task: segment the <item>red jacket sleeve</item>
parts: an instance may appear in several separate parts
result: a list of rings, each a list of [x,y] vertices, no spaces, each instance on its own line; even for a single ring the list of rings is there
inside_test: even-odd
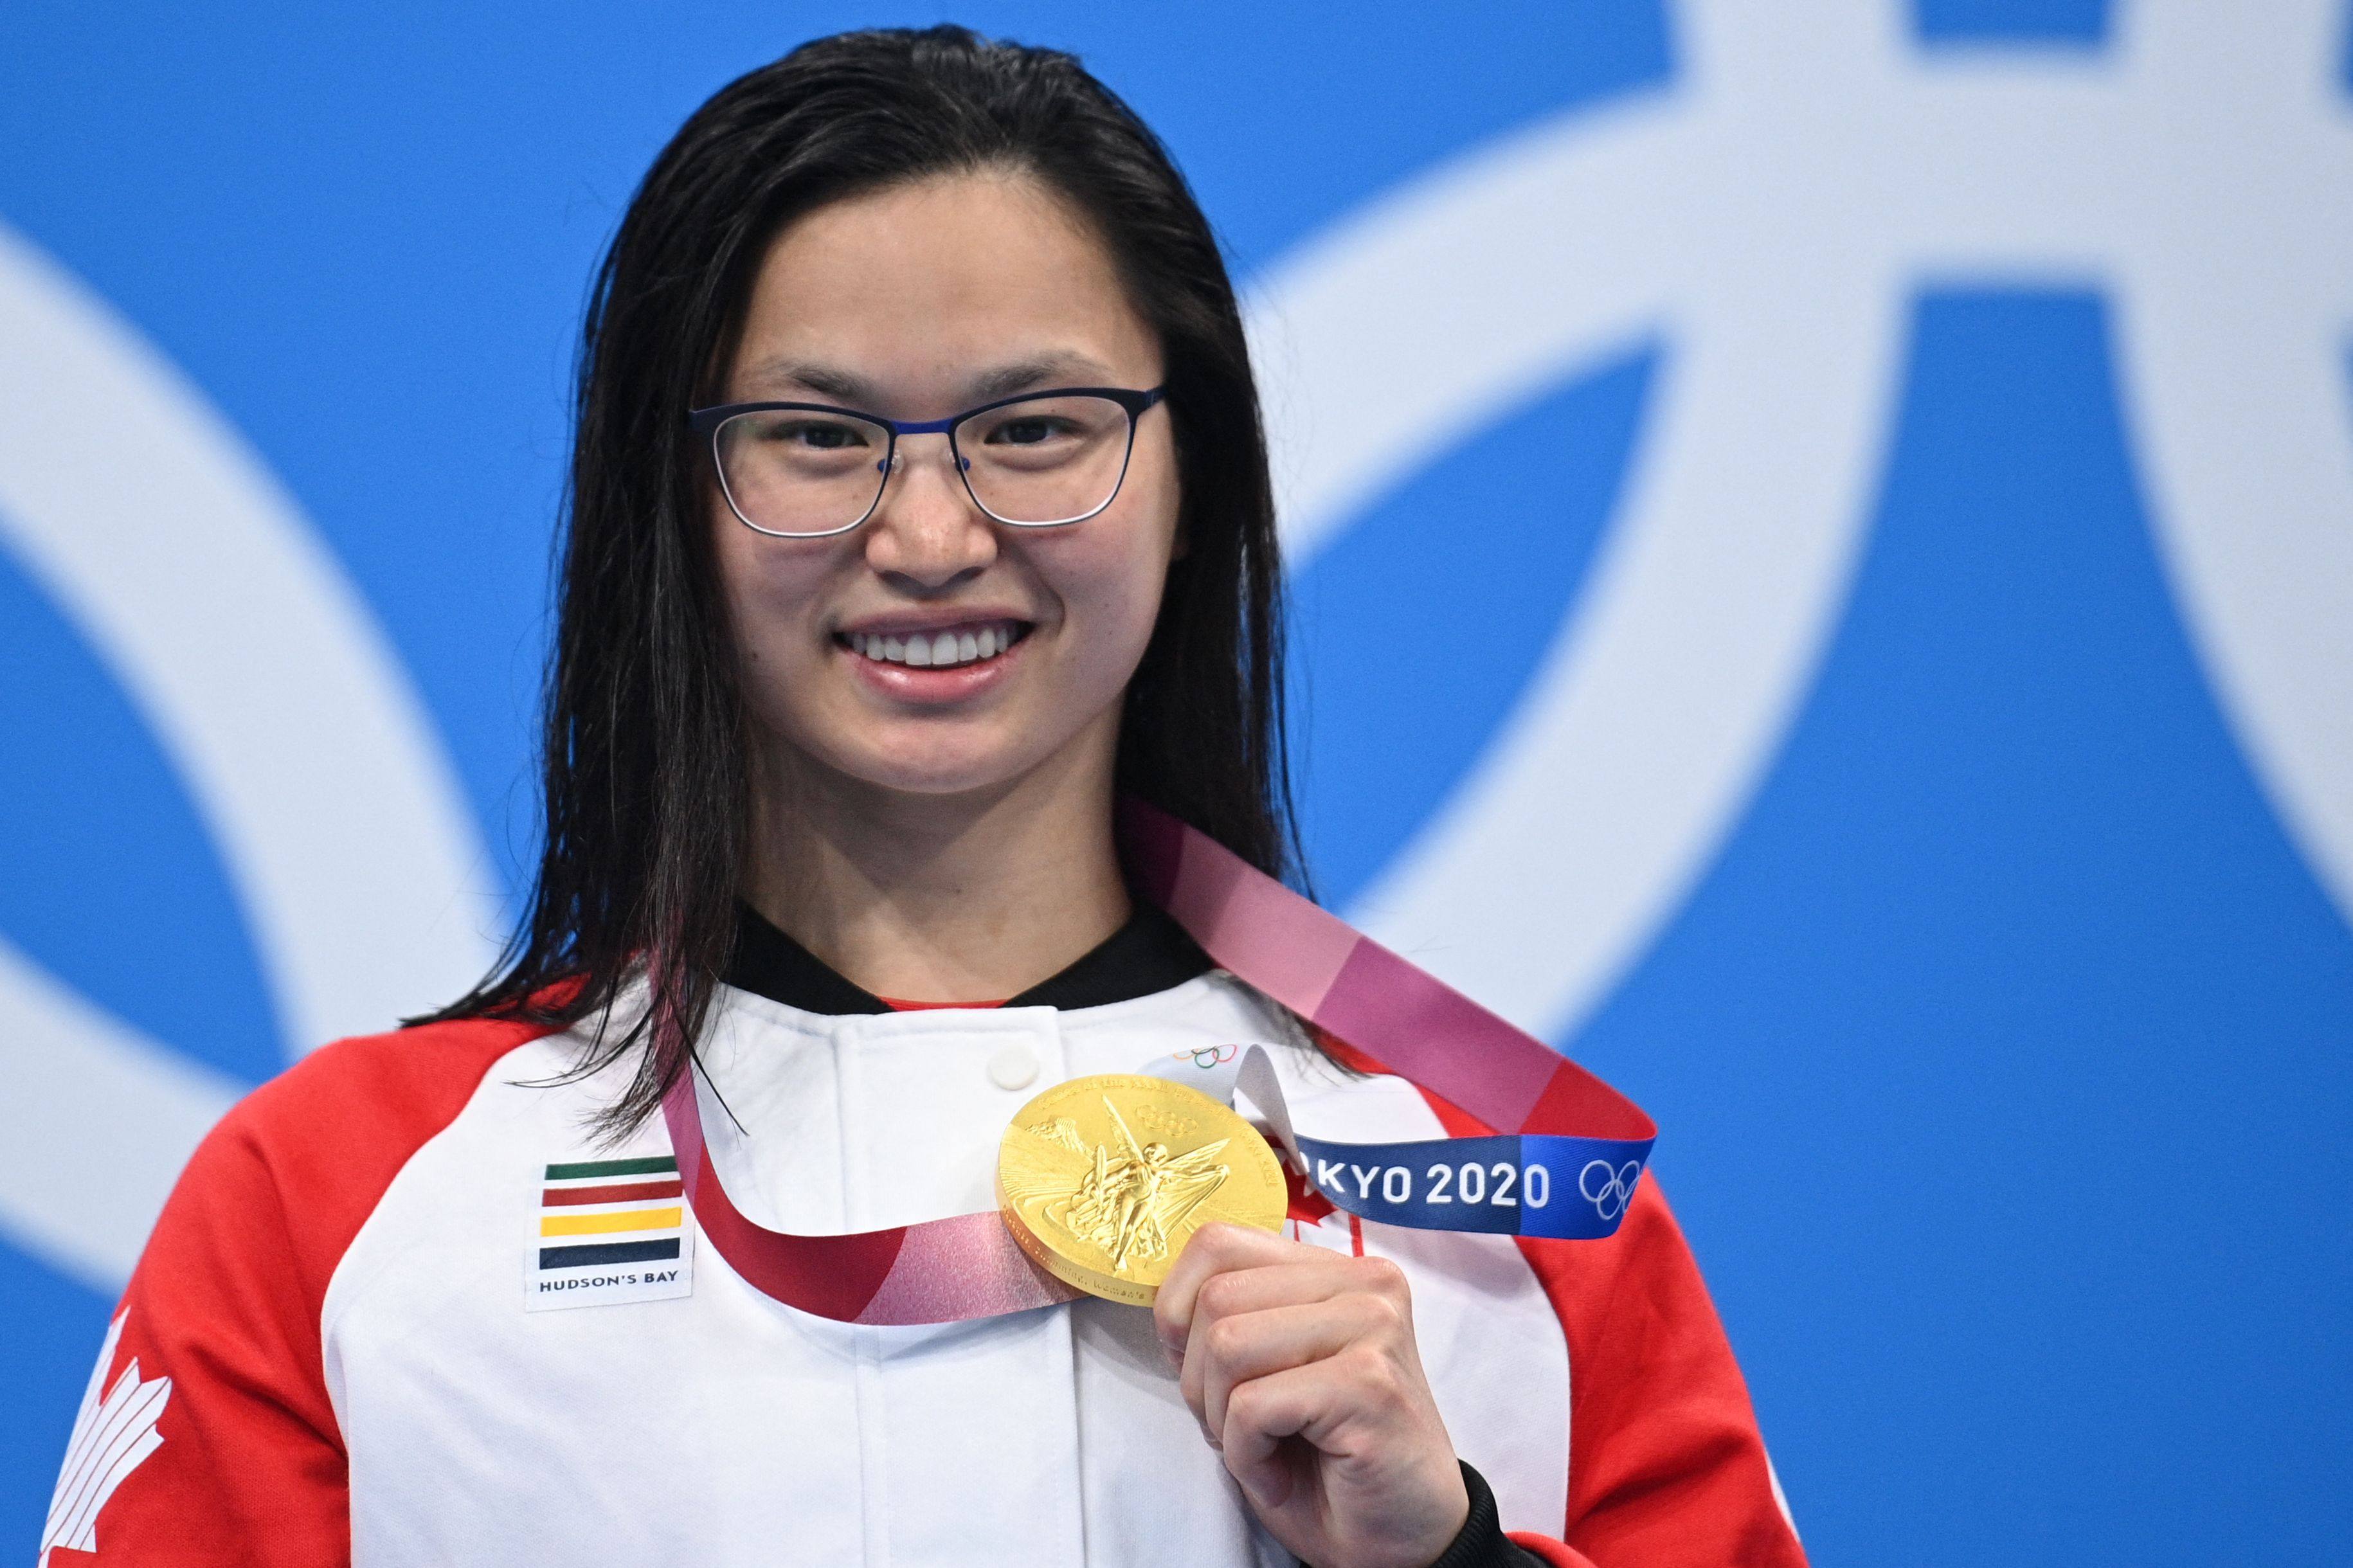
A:
[[[1652,1173],[1644,1173],[1618,1231],[1606,1240],[1519,1240],[1558,1317],[1567,1342],[1571,1423],[1567,1515],[1560,1538],[1513,1531],[1508,1539],[1559,1568],[1803,1568],[1805,1556],[1778,1495],[1742,1376],[1693,1257]],[[1451,1104],[1424,1092],[1450,1135],[1470,1136],[1490,1131]]]
[[[1567,1512],[1560,1542],[1516,1534],[1513,1539],[1552,1563],[1581,1568],[1615,1568],[1619,1565],[1736,1564],[1743,1568],[1803,1568],[1805,1556],[1778,1497],[1746,1387],[1699,1272],[1654,1176],[1645,1176],[1617,1234],[1604,1241],[1521,1241],[1560,1319],[1568,1342],[1572,1413]]]
[[[130,1281],[74,1432],[43,1540],[43,1568],[87,1563],[194,1567],[348,1563],[350,1544],[345,1455],[323,1376],[320,1316],[328,1283],[346,1247],[408,1156],[456,1115],[491,1063],[534,1031],[504,1025],[454,1024],[328,1046],[241,1102],[201,1142],[171,1194]]]

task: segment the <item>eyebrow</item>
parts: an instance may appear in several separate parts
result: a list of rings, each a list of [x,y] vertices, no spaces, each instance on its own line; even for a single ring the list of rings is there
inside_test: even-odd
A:
[[[966,379],[965,395],[979,404],[1052,383],[1100,383],[1111,378],[1110,369],[1088,354],[1063,350],[992,367]],[[854,372],[823,363],[778,359],[760,363],[745,374],[743,384],[748,392],[774,394],[797,387],[846,405],[871,409],[885,399],[878,384]]]
[[[1069,351],[997,367],[975,376],[969,384],[970,395],[982,401],[1011,395],[1053,382],[1071,383],[1073,378],[1101,382],[1110,378],[1110,369],[1091,357]]]
[[[744,389],[754,395],[781,396],[800,389],[843,403],[868,405],[878,399],[878,388],[871,383],[851,372],[817,363],[774,360],[754,367],[743,377]]]

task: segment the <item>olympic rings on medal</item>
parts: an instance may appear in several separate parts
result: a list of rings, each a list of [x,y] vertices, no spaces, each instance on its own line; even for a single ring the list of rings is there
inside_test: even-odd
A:
[[[1581,1194],[1593,1204],[1604,1223],[1616,1220],[1630,1202],[1641,1169],[1641,1161],[1630,1161],[1614,1171],[1607,1160],[1596,1159],[1588,1163],[1580,1172],[1578,1185]],[[1600,1177],[1598,1191],[1596,1184],[1596,1172]]]
[[[1237,1047],[1230,1043],[1218,1046],[1183,1048],[1172,1053],[1171,1059],[1181,1062],[1188,1061],[1195,1067],[1206,1071],[1232,1060],[1237,1053]]]

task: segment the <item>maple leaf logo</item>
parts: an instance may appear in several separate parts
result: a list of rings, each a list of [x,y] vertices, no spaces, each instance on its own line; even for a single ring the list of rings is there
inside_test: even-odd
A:
[[[1288,1193],[1287,1217],[1297,1222],[1303,1227],[1320,1224],[1324,1218],[1335,1211],[1335,1206],[1328,1199],[1307,1184],[1302,1173],[1286,1160],[1282,1163]]]
[[[95,1519],[115,1489],[164,1441],[155,1429],[172,1389],[169,1376],[142,1382],[134,1357],[111,1388],[100,1397],[104,1377],[114,1358],[127,1318],[127,1311],[111,1322],[80,1405],[42,1534],[37,1568],[49,1568],[53,1549],[96,1552]]]

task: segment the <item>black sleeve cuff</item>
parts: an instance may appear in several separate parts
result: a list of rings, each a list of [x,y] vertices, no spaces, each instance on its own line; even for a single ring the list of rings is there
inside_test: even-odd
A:
[[[1469,1498],[1469,1512],[1462,1529],[1430,1568],[1544,1568],[1542,1561],[1509,1541],[1503,1532],[1493,1493],[1482,1477],[1468,1463],[1458,1460]]]

